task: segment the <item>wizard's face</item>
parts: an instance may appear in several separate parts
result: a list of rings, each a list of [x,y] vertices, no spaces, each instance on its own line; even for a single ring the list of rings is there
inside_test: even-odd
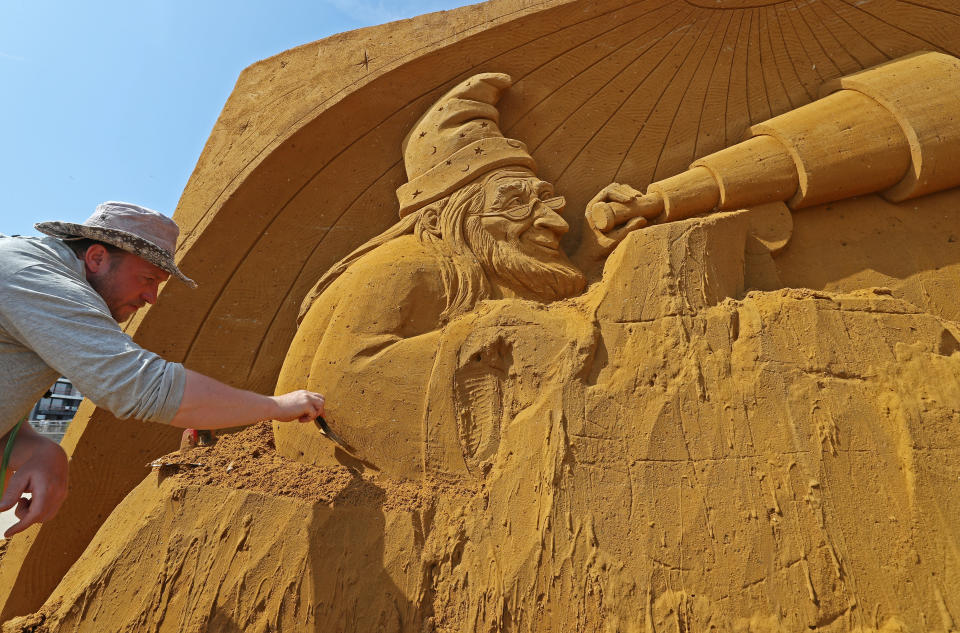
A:
[[[552,185],[540,179],[528,169],[496,170],[484,183],[484,210],[478,217],[483,228],[497,240],[518,245],[525,254],[541,259],[555,259],[560,253],[560,239],[569,231],[569,225],[560,215],[565,205],[565,198],[556,194]]]
[[[570,296],[582,290],[585,282],[581,273],[571,263],[560,247],[560,239],[569,231],[569,225],[559,214],[566,204],[562,196],[557,196],[551,184],[540,179],[529,169],[517,167],[498,169],[484,178],[482,210],[466,218],[466,235],[474,254],[486,271],[515,289],[526,289],[520,293],[545,300],[550,300]]]

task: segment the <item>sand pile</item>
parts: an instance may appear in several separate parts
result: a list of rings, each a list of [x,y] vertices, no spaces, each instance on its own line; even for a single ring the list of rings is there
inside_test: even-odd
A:
[[[283,456],[277,452],[270,423],[264,422],[235,433],[221,435],[215,445],[208,447],[199,446],[172,453],[157,460],[160,479],[172,475],[180,486],[214,486],[254,492],[277,497],[287,497],[319,504],[338,503],[351,506],[378,504],[385,510],[421,511],[437,494],[468,494],[471,487],[442,478],[427,478],[420,483],[379,477],[378,473],[347,458],[345,465],[323,466],[308,465]],[[355,485],[358,480],[374,485],[384,493],[370,496],[368,487]]]
[[[398,613],[403,593],[384,571],[385,559],[398,558],[424,540],[421,523],[436,511],[437,499],[454,499],[473,494],[473,486],[429,479],[421,482],[383,480],[375,473],[346,466],[314,467],[295,462],[276,453],[269,422],[221,437],[214,446],[181,450],[158,459],[149,477],[126,498],[55,592],[56,597],[37,613],[5,622],[3,632],[40,632],[69,630],[250,631],[301,630],[315,622],[340,622],[338,628],[362,624],[366,630],[390,629],[415,615],[409,609]],[[408,584],[416,583],[419,571],[412,569]]]

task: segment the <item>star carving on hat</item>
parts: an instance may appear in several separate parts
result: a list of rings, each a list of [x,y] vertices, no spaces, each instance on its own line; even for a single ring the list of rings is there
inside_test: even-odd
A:
[[[493,170],[505,167],[535,169],[536,163],[521,141],[504,137],[498,126],[500,115],[497,105],[502,94],[512,83],[511,76],[501,73],[481,73],[457,84],[436,102],[417,122],[404,141],[403,152],[408,181],[397,189],[401,218],[455,191],[460,187]]]

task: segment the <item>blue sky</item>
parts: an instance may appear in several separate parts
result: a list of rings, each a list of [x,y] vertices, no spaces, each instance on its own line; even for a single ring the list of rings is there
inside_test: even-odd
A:
[[[339,32],[470,4],[470,0],[343,0],[199,1],[173,0],[97,1],[0,0],[0,181],[0,233],[34,235],[33,223],[48,220],[83,222],[100,201],[125,199],[171,215],[209,134],[241,70],[256,61]]]

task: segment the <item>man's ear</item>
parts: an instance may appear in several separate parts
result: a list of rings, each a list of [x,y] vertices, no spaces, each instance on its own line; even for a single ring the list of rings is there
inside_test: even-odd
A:
[[[102,244],[94,244],[88,247],[84,255],[84,261],[87,272],[95,274],[106,270],[109,265],[110,254]]]

